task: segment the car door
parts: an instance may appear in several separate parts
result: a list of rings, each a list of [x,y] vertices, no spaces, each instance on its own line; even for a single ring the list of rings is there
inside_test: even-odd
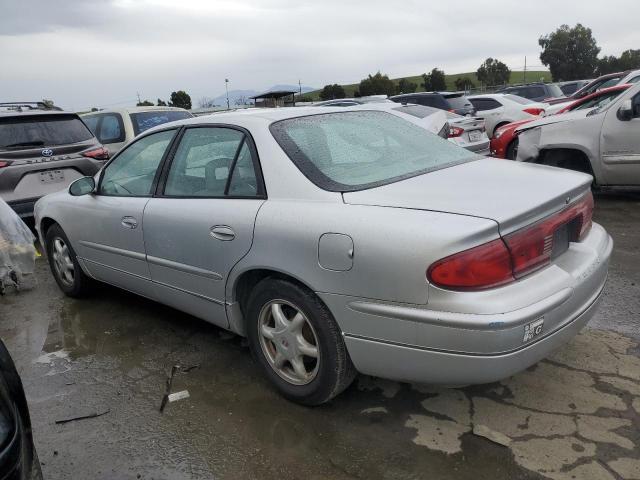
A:
[[[637,88],[632,88],[633,92],[629,92],[621,97],[614,105],[607,109],[602,129],[601,143],[602,172],[607,185],[640,185],[640,95]],[[630,119],[624,119],[618,112],[625,101],[631,101],[633,115]]]
[[[251,247],[256,216],[266,196],[255,147],[249,134],[244,130],[223,126],[193,126],[184,130],[172,159],[167,163],[155,197],[150,200],[144,212],[144,234],[149,270],[158,294],[164,303],[224,327],[228,325],[225,308],[225,286],[229,272]]]
[[[75,250],[93,277],[146,296],[153,296],[154,291],[151,284],[149,270],[146,262],[142,223],[144,209],[151,196],[160,173],[160,165],[176,132],[176,128],[148,135],[131,144],[110,162],[103,170],[95,193],[74,198],[72,221],[74,226],[65,227],[73,230],[70,238],[75,239]]]

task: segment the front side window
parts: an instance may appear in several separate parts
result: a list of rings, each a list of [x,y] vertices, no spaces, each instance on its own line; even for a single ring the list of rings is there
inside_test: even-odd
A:
[[[164,191],[165,196],[207,197],[240,196],[254,196],[258,193],[253,158],[244,133],[235,129],[215,127],[200,127],[187,129],[178,146],[168,174]]]
[[[345,112],[298,117],[275,122],[269,128],[279,144],[305,176],[321,188],[331,191],[355,191],[390,183],[475,159],[476,155],[443,139],[408,121],[385,112],[364,111],[360,112]]]
[[[174,135],[176,130],[168,130],[146,136],[130,145],[124,150],[105,168],[100,184],[99,193],[104,195],[121,196],[148,196],[152,194],[152,187],[157,170]]]
[[[499,102],[493,99],[487,98],[479,98],[477,99],[472,99],[470,100],[473,105],[477,111],[485,111],[497,109],[503,106]]]

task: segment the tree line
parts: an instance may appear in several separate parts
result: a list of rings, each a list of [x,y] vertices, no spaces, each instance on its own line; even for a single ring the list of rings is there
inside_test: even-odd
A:
[[[625,51],[618,57],[611,55],[599,58],[600,49],[590,29],[579,23],[572,27],[562,25],[554,31],[539,38],[538,43],[542,50],[540,56],[541,62],[549,68],[553,81],[566,81],[591,78],[610,73],[636,69],[640,69],[640,49],[630,49]],[[419,84],[409,78],[401,78],[396,82],[380,72],[368,76],[360,81],[354,92],[354,96],[385,95],[392,95],[415,92],[420,86],[423,91],[441,91],[447,89],[445,71],[434,68],[428,73],[423,73]],[[507,85],[511,76],[511,71],[506,64],[496,58],[488,57],[476,70],[477,81],[488,87]],[[346,98],[346,92],[340,84],[327,85],[321,90],[319,95],[322,100]],[[467,77],[457,77],[453,84],[457,90],[470,90],[476,87],[474,81]]]
[[[378,72],[360,81],[357,88],[354,92],[355,97],[375,95],[390,95],[413,93],[420,87],[424,91],[442,91],[447,89],[445,72],[438,68],[434,68],[428,73],[424,73],[420,76],[421,80],[419,84],[409,78],[401,78],[396,82],[392,80],[386,75]],[[487,58],[476,72],[477,80],[486,85],[493,86],[506,84],[509,80],[511,72],[507,65],[497,59]],[[346,90],[340,85],[336,84],[324,85],[318,96],[323,100],[346,98]],[[470,77],[458,77],[454,82],[456,90],[469,90],[475,88],[475,84]]]
[[[149,100],[139,101],[135,106],[165,106],[183,108],[188,110],[192,108],[191,97],[183,90],[179,90],[171,93],[169,102],[158,98],[156,104]]]

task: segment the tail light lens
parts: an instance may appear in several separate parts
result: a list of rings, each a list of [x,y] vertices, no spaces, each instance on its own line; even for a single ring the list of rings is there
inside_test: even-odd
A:
[[[544,113],[545,111],[545,109],[541,108],[535,108],[531,107],[533,108],[525,108],[523,111],[532,115],[540,115]]]
[[[449,130],[448,134],[448,138],[452,138],[459,137],[464,133],[464,129],[459,127],[450,127]]]
[[[98,160],[108,160],[109,158],[109,152],[105,147],[100,147],[95,149],[84,152],[81,154],[85,157],[92,158]]]
[[[488,243],[453,255],[440,260],[431,265],[427,272],[427,278],[434,285],[449,289],[460,290],[482,290],[506,284],[522,277],[549,264],[553,250],[554,234],[558,228],[567,225],[569,240],[574,242],[582,240],[591,229],[594,203],[591,191],[580,200],[558,213],[506,236]]]
[[[9,165],[9,162],[5,161],[0,161],[0,168],[1,168],[5,167]]]
[[[446,288],[460,290],[475,290],[489,288],[505,284],[514,280],[510,254],[501,238],[488,243],[453,255],[440,260],[430,266],[427,273],[428,278],[433,284]]]

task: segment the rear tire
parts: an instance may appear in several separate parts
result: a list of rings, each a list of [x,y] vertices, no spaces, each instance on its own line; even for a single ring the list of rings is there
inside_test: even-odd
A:
[[[85,295],[89,292],[92,285],[92,279],[85,274],[79,264],[75,253],[66,235],[62,229],[58,224],[54,224],[47,231],[45,239],[47,256],[52,273],[59,287],[67,296],[74,297],[80,297]]]
[[[328,401],[340,393],[351,384],[357,373],[350,359],[342,338],[341,332],[330,311],[314,293],[299,285],[280,279],[267,278],[256,285],[248,300],[246,323],[249,343],[252,353],[266,376],[281,394],[290,400],[305,405],[318,405]]]

